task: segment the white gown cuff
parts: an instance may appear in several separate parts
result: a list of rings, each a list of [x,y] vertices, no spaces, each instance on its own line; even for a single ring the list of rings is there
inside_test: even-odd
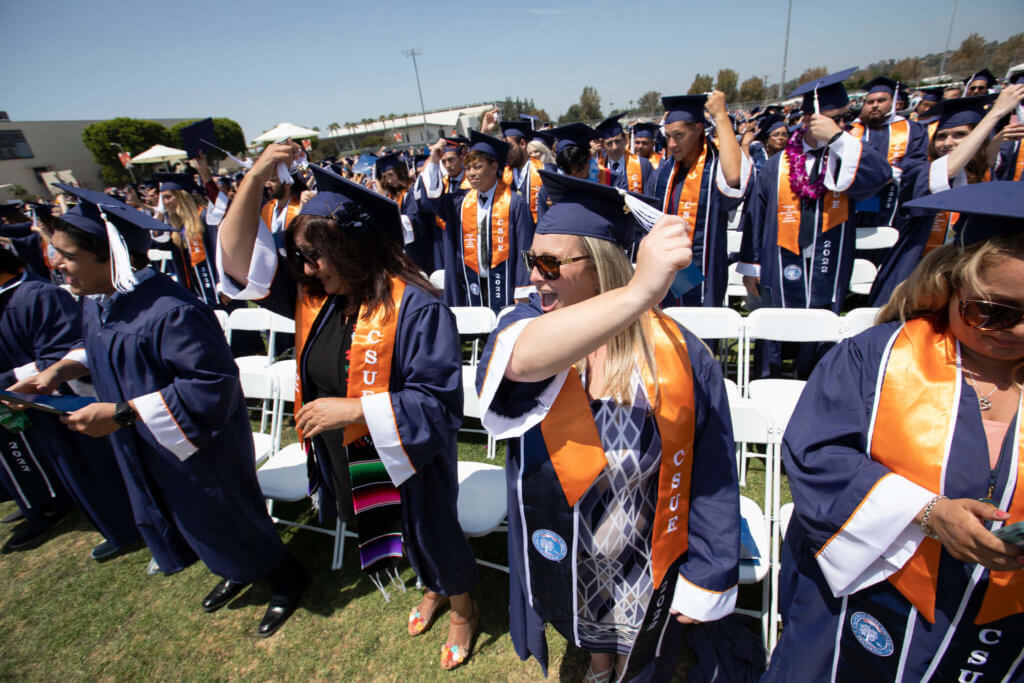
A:
[[[488,364],[480,397],[481,424],[494,438],[501,439],[518,437],[542,421],[557,397],[568,374],[568,369],[559,372],[537,398],[536,402],[526,413],[512,417],[501,415],[493,411],[491,407],[511,358],[512,352],[518,337],[532,319],[524,319],[512,324],[499,332]]]
[[[416,471],[401,442],[389,391],[375,394],[365,395],[360,399],[363,408],[364,418],[375,448],[393,484],[397,487],[413,475]]]
[[[258,300],[268,296],[278,265],[279,258],[275,241],[270,231],[261,218],[250,262],[246,286],[240,289],[223,269],[224,260],[222,248],[219,237],[217,241],[217,262],[218,277],[223,293],[233,299]]]
[[[207,207],[206,216],[206,225],[217,227],[224,218],[229,204],[229,200],[227,196],[224,192],[218,192],[216,200]]]
[[[718,191],[726,197],[735,198],[742,198],[746,192],[747,186],[753,167],[753,165],[749,157],[741,152],[740,187],[736,188],[729,186],[726,180],[719,160],[716,166],[715,180]]]
[[[918,525],[913,523],[914,518],[935,494],[896,474],[887,474],[878,481],[844,525],[815,556],[826,581],[836,598],[847,595],[880,582],[897,572],[916,551],[924,536]]]
[[[516,287],[514,290],[514,298],[516,301],[523,300],[527,300],[532,294],[536,293],[536,287],[531,285],[527,286]]]
[[[83,348],[76,348],[68,352],[62,359],[76,362],[88,368],[88,360],[86,350]]]
[[[442,177],[440,165],[428,160],[423,169],[424,189],[428,198],[435,199],[441,196],[443,190]]]
[[[943,156],[931,163],[929,167],[929,189],[930,193],[934,194],[954,188],[963,186],[967,184],[966,172],[962,169],[953,179],[951,183],[948,174],[948,156]]]
[[[853,182],[857,172],[862,151],[862,143],[860,139],[844,131],[837,140],[830,145],[830,154],[841,161],[837,176],[835,164],[828,164],[826,176],[824,182],[827,189],[839,192],[843,192],[849,189]]]
[[[703,622],[718,620],[732,613],[735,609],[738,591],[738,585],[721,592],[710,591],[693,584],[681,574],[678,577],[671,609],[693,619]]]
[[[760,277],[760,265],[741,262],[737,262],[736,267],[736,271],[742,275],[756,277]]]
[[[168,408],[160,392],[158,391],[131,399],[139,418],[159,444],[183,461],[193,454],[197,449],[188,439]]]
[[[22,380],[37,375],[39,372],[35,362],[33,361],[13,369],[13,373],[16,380]]]

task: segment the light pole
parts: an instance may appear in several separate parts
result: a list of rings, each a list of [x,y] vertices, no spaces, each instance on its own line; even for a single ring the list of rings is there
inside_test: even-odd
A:
[[[137,182],[136,181],[134,174],[131,167],[130,163],[125,166],[129,173],[133,183]],[[120,150],[121,153],[126,153],[124,149],[120,144],[115,142],[111,142],[110,145],[115,147]]]
[[[787,19],[785,40],[784,47],[784,56],[782,68],[782,75],[778,89],[778,96],[781,105],[783,98],[783,90],[785,86],[785,80],[788,57],[788,48],[790,29],[792,2],[792,0],[788,0]]]
[[[952,13],[944,51],[943,54],[940,67],[940,75],[945,74],[946,59],[950,48],[950,43],[958,1],[959,0],[954,0],[953,10]]]
[[[416,57],[422,54],[422,49],[418,48],[412,48],[403,52],[405,56],[410,57],[413,62],[420,102],[423,119],[423,124],[424,144],[430,144],[429,136],[427,128],[427,123],[424,103],[423,102],[422,91],[419,78]]]

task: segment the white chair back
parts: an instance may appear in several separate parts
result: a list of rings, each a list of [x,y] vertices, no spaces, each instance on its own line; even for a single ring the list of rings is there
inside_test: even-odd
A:
[[[858,258],[854,260],[850,285],[850,292],[857,294],[865,295],[869,294],[873,283],[877,274],[877,268],[870,260]]]
[[[860,250],[885,249],[893,246],[898,241],[899,233],[897,229],[890,227],[863,227],[856,230],[855,249]]]
[[[747,339],[763,339],[777,341],[800,342],[818,342],[837,341],[842,338],[842,328],[840,318],[832,311],[821,309],[803,309],[759,308],[751,313],[746,319]]]
[[[877,315],[880,309],[869,307],[863,307],[849,311],[846,315],[842,316],[843,332],[843,337],[852,337],[874,326]]]
[[[478,306],[470,307],[450,307],[455,316],[459,335],[475,336],[488,335],[497,327],[497,316],[490,308]],[[479,359],[480,339],[475,337],[472,346],[472,353],[469,365],[476,365]]]
[[[738,339],[742,338],[743,318],[738,312],[730,308],[722,307],[672,307],[664,309],[665,313],[681,324],[698,337],[702,339]]]
[[[431,273],[429,277],[429,281],[435,288],[443,290],[444,288],[444,270],[436,270]]]

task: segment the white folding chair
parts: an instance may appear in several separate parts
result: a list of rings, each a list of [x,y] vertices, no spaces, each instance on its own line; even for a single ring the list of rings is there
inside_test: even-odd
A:
[[[282,425],[284,415],[291,415],[284,410],[284,403],[293,404],[297,386],[296,359],[286,359],[273,363],[268,370],[274,375],[278,385],[282,407]]]
[[[332,536],[334,540],[331,563],[331,570],[338,570],[342,567],[345,536],[358,537],[356,533],[347,531],[347,526],[338,518],[333,529],[325,528],[282,519],[273,515],[273,504],[275,500],[290,502],[300,501],[308,497],[307,457],[301,442],[290,444],[281,449],[256,472],[262,494],[267,500],[267,509],[274,523],[303,529]]]
[[[866,295],[870,293],[872,285],[877,275],[877,268],[870,260],[858,258],[854,260],[850,285],[850,292],[856,294]]]
[[[752,401],[771,416],[774,423],[784,431],[795,408],[806,382],[798,379],[771,378],[750,381],[748,389],[748,400]]]
[[[488,335],[494,330],[497,324],[497,317],[490,308],[479,306],[470,307],[451,307],[451,311],[455,315],[459,336],[474,336],[470,365],[476,365],[479,358],[480,335]]]
[[[434,270],[429,276],[429,282],[436,288],[442,290],[444,289],[444,270]]]
[[[478,420],[482,419],[482,413],[479,396],[476,389],[476,378],[477,366],[462,366],[464,399],[463,416]],[[493,460],[496,455],[496,441],[493,436],[484,429],[476,429],[463,427],[459,431],[482,434],[486,434],[486,456],[488,460]]]
[[[845,338],[854,336],[874,326],[877,315],[880,309],[871,307],[862,307],[851,310],[842,317],[843,337]]]
[[[266,462],[277,450],[280,431],[281,407],[280,394],[276,377],[266,369],[241,369],[239,376],[245,399],[261,401],[261,414],[260,429],[252,433],[257,468]]]
[[[738,271],[738,263],[733,263],[728,268],[728,277],[726,295],[726,304],[727,306],[732,298],[743,298],[749,295],[743,283],[742,275]]]
[[[459,489],[457,506],[459,523],[466,536],[479,537],[498,531],[507,529],[503,523],[507,514],[507,503],[505,477],[503,468],[483,463],[468,461],[458,461],[458,477]],[[509,567],[477,558],[477,564],[509,573]]]
[[[269,367],[277,357],[276,338],[277,333],[293,334],[295,330],[294,320],[290,319],[262,308],[244,308],[234,310],[229,314],[227,335],[230,344],[231,334],[235,331],[256,331],[267,335],[267,355],[244,356],[234,359],[239,367]]]
[[[765,340],[783,342],[831,342],[838,341],[843,337],[841,319],[833,312],[823,309],[758,308],[745,318],[745,344],[743,344],[746,385],[741,384],[742,393],[747,397],[750,374],[751,350],[754,340]]]
[[[738,357],[742,356],[743,335],[744,325],[742,316],[736,311],[730,308],[722,307],[670,307],[663,311],[702,340],[736,340]],[[738,362],[737,381],[743,384],[742,365]]]
[[[864,227],[856,229],[855,250],[863,250],[884,249],[892,247],[898,241],[899,233],[897,229],[890,227]]]
[[[215,309],[214,314],[223,332],[227,336],[228,332],[229,316],[227,312],[219,309]]]

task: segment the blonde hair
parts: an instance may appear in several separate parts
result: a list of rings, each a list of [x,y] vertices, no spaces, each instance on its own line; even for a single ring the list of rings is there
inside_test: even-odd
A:
[[[201,209],[191,193],[183,190],[171,190],[177,201],[167,211],[169,222],[173,227],[184,230],[189,242],[193,243],[197,240],[202,240],[205,232],[200,216]],[[172,233],[172,240],[176,246],[181,246],[181,237],[176,233]]]
[[[555,157],[551,151],[544,143],[539,140],[531,140],[527,145],[527,152],[535,150],[541,152],[541,161],[545,164],[556,164],[556,160]]]
[[[645,364],[652,377],[658,377],[648,315],[643,315],[621,331],[606,344],[608,352],[605,362],[604,375],[606,392],[619,404],[630,405],[634,398],[632,379],[639,362],[641,370]],[[623,249],[611,241],[589,237],[580,237],[583,253],[589,257],[588,267],[593,267],[597,277],[596,295],[625,286],[633,276],[633,270]],[[585,359],[574,364],[578,371],[582,373]],[[657,404],[658,396],[652,399],[652,407]]]

